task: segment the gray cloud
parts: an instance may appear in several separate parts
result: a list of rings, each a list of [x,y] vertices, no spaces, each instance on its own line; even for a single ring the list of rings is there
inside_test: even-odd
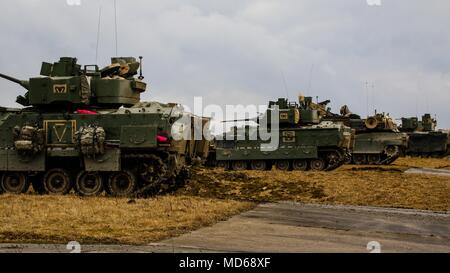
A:
[[[192,106],[194,96],[204,96],[206,103],[225,104],[264,104],[269,100],[286,96],[283,73],[286,81],[289,96],[292,100],[300,93],[331,100],[334,110],[347,103],[353,111],[363,115],[374,110],[389,112],[397,118],[430,112],[437,115],[440,127],[450,128],[449,104],[450,100],[450,57],[448,53],[450,42],[449,16],[450,2],[443,0],[384,0],[382,7],[369,7],[364,0],[282,0],[278,1],[248,0],[220,0],[163,0],[117,0],[119,20],[119,55],[143,55],[145,59],[145,74],[152,87],[143,99],[178,102]],[[104,66],[115,53],[113,5],[111,0],[83,0],[80,7],[68,6],[64,0],[18,0],[2,2],[0,63],[2,72],[26,78],[38,73],[41,61],[52,61],[63,55],[77,56],[82,64],[94,63],[96,43],[99,4],[103,5],[99,60]],[[15,106],[14,99],[23,90],[12,84],[0,80],[0,87],[4,95],[0,99],[2,105]],[[365,81],[370,83],[367,93]]]

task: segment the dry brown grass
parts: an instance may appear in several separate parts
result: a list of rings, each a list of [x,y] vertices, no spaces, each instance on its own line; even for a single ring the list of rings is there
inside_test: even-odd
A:
[[[84,243],[104,243],[143,244],[182,234],[217,222],[245,210],[252,208],[252,203],[227,200],[220,200],[183,196],[165,196],[152,199],[138,199],[129,203],[127,199],[101,198],[83,198],[71,196],[1,195],[0,200],[0,242],[64,243],[74,240]]]
[[[407,169],[406,165],[415,162],[408,159],[399,161],[396,165],[383,167],[359,166],[345,166],[333,172],[282,172],[278,171],[264,172],[253,171],[235,172],[225,172],[221,170],[203,170],[198,172],[191,183],[184,188],[179,190],[179,194],[188,194],[205,197],[255,201],[260,202],[269,202],[283,200],[292,200],[309,203],[360,205],[420,209],[442,211],[450,211],[450,178],[434,176],[404,174],[402,170]],[[437,163],[432,160],[427,160],[428,167]],[[446,164],[446,159],[442,165]]]
[[[380,167],[360,166],[344,166],[333,172],[259,172],[255,171],[233,172],[206,169],[197,171],[190,183],[181,189],[173,196],[163,196],[151,199],[137,199],[130,203],[128,199],[101,198],[82,198],[74,196],[0,195],[0,242],[35,243],[65,243],[74,240],[84,243],[104,243],[143,244],[182,234],[217,222],[254,206],[254,202],[267,202],[283,200],[293,200],[308,203],[361,205],[388,207],[411,208],[440,211],[450,211],[450,178],[421,175],[407,175],[402,172],[409,167],[449,168],[450,159],[436,159],[404,158],[397,161],[393,165]]]

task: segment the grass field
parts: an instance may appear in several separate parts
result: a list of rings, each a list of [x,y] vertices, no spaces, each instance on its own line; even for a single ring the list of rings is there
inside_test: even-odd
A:
[[[219,170],[200,170],[191,183],[179,190],[179,194],[238,200],[248,200],[258,202],[268,202],[284,200],[291,200],[308,203],[362,205],[386,207],[409,208],[442,211],[450,211],[450,178],[434,176],[404,174],[403,171],[409,168],[418,166],[440,168],[448,168],[450,160],[444,159],[425,159],[403,158],[390,166],[344,166],[332,172],[288,172],[274,171],[270,172],[252,171],[234,172]]]
[[[179,235],[217,222],[254,207],[256,203],[286,200],[292,200],[307,203],[362,205],[386,207],[409,208],[442,211],[450,211],[450,178],[434,176],[404,174],[403,171],[411,167],[421,167],[449,169],[450,159],[428,159],[402,158],[390,166],[344,166],[332,172],[262,172],[252,171],[234,172],[215,169],[198,170],[190,182],[175,193],[154,198],[133,200],[102,197],[96,198],[82,198],[72,195],[65,196],[13,195],[0,195],[0,242],[33,243],[66,243],[75,239],[81,243],[124,244],[144,244]]]
[[[131,201],[127,199],[101,198],[83,198],[72,196],[1,195],[0,200],[0,242],[67,243],[74,240],[81,243],[124,244],[143,244],[182,234],[226,219],[244,210],[248,210],[254,206],[252,203],[227,200],[216,200],[204,198],[181,196],[164,196],[152,199],[139,199]]]

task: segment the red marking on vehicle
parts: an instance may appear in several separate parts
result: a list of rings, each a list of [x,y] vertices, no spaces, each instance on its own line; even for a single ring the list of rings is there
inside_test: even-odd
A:
[[[168,137],[163,136],[159,135],[157,135],[157,141],[160,142],[168,142]]]
[[[78,114],[93,115],[97,115],[98,113],[93,111],[87,110],[79,109],[75,112]]]

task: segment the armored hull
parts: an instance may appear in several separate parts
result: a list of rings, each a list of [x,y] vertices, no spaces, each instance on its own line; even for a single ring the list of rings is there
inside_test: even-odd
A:
[[[407,135],[403,133],[390,131],[384,132],[360,132],[355,135],[355,146],[352,153],[351,163],[360,165],[364,164],[375,165],[380,165],[382,164],[387,165],[393,162],[402,155],[408,143]]]
[[[437,123],[436,119],[433,119],[430,114],[423,114],[421,121],[416,117],[402,118],[402,123],[400,130],[407,133],[409,137],[408,148],[405,153],[405,154],[409,156],[432,157],[443,157],[449,154],[449,134],[446,132],[436,130]]]
[[[176,141],[170,139],[171,126],[180,113],[175,106],[170,106],[157,103],[145,103],[136,107],[106,110],[88,114],[78,113],[39,113],[32,109],[14,110],[3,110],[0,114],[0,134],[4,137],[0,138],[0,170],[2,174],[1,186],[4,191],[15,193],[26,192],[31,182],[35,190],[42,193],[66,194],[73,188],[81,195],[99,195],[105,189],[107,193],[117,196],[126,196],[152,189],[154,190],[164,184],[171,185],[184,179],[188,173],[190,164],[198,157],[205,157],[207,153],[207,145],[201,141],[180,140]],[[31,147],[36,147],[36,152],[17,147],[17,142],[26,142],[25,137],[14,138],[13,133],[15,129],[21,131],[26,129],[36,132],[31,139]]]
[[[22,84],[29,89],[28,94],[20,99],[23,104],[31,106],[20,109],[0,108],[0,191],[12,193],[25,193],[31,183],[36,192],[54,194],[66,194],[73,190],[82,196],[92,196],[106,193],[115,196],[129,196],[158,190],[163,186],[170,186],[182,182],[189,174],[189,168],[195,161],[207,157],[209,142],[202,140],[194,140],[190,137],[175,139],[172,132],[173,125],[183,120],[184,128],[191,128],[190,124],[196,119],[202,119],[200,124],[204,124],[205,120],[186,113],[181,106],[174,104],[164,104],[156,102],[139,102],[139,94],[145,90],[146,84],[135,78],[130,70],[137,65],[129,58],[122,58],[119,67],[127,72],[114,75],[109,74],[110,67],[88,73],[72,62],[68,65],[63,60],[75,60],[63,58],[51,68],[51,75],[31,80],[31,84]],[[53,75],[60,65],[64,68],[61,73],[68,73],[64,77]],[[72,73],[68,67],[76,68]],[[90,77],[85,83],[83,77]]]
[[[284,99],[280,99],[276,102],[271,102],[265,115],[257,120],[260,126],[254,127],[247,126],[239,130],[235,128],[233,132],[224,135],[223,140],[216,140],[215,159],[217,166],[235,170],[251,169],[256,170],[271,170],[274,165],[276,169],[285,171],[292,170],[304,171],[308,170],[321,171],[328,171],[336,169],[347,161],[354,144],[354,134],[353,130],[343,125],[330,122],[320,123],[316,110],[302,109],[297,103],[289,103]],[[265,122],[269,122],[268,127],[274,139],[264,141],[260,136],[258,129],[264,126]],[[267,119],[270,115],[278,116],[276,129]]]
[[[363,119],[358,115],[353,114],[349,111],[347,106],[342,106],[340,114],[331,113],[329,109],[325,109],[325,105],[329,103],[327,100],[326,102],[312,105],[313,108],[321,109],[321,115],[323,120],[338,122],[346,125],[355,130],[355,145],[352,151],[352,155],[348,162],[350,164],[355,164],[360,165],[364,164],[375,165],[385,165],[393,163],[396,159],[403,155],[408,145],[408,135],[399,131],[393,120],[388,114],[382,113],[377,113],[373,116]]]
[[[248,169],[259,170],[271,170],[274,165],[276,169],[287,171],[290,170],[307,171],[305,170],[326,171],[334,170],[346,162],[352,145],[352,130],[344,127],[329,125],[321,127],[310,127],[287,129],[283,129],[279,131],[279,146],[269,150],[265,150],[262,144],[268,144],[261,140],[250,140],[251,138],[244,140],[222,140],[217,142],[216,153],[216,159],[219,166],[236,170]]]
[[[435,131],[437,132],[412,132],[408,133],[409,138],[408,147],[406,151],[406,155],[412,156],[429,157],[443,157],[449,154],[449,134],[442,132]]]

